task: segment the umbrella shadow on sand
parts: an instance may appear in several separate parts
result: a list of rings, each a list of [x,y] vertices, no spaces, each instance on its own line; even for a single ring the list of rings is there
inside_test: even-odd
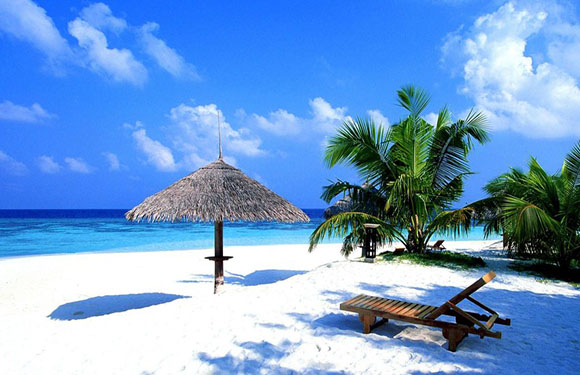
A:
[[[142,293],[138,294],[115,295],[99,296],[79,301],[71,302],[61,305],[51,313],[48,317],[55,320],[77,320],[127,311],[129,310],[140,309],[173,301],[177,299],[191,298],[187,296],[161,293]]]
[[[245,275],[227,272],[225,278],[226,283],[230,284],[248,286],[253,286],[271,284],[288,279],[288,278],[306,273],[306,271],[298,270],[290,270],[269,269],[265,270],[259,270]],[[209,275],[194,275],[193,280],[182,280],[179,282],[190,283],[196,283],[213,281],[213,277]]]

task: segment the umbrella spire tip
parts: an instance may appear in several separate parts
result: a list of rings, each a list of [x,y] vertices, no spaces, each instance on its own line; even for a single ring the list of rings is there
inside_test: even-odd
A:
[[[218,122],[218,137],[219,149],[219,153],[218,160],[223,160],[222,153],[221,133],[220,112],[219,109],[217,112]]]

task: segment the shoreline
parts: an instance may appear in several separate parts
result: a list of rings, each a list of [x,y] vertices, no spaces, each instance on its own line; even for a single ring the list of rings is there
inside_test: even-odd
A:
[[[117,249],[90,251],[69,252],[55,253],[48,253],[10,256],[0,256],[0,262],[11,259],[16,259],[42,257],[54,257],[72,255],[80,255],[85,254],[89,255],[102,254],[121,254],[144,253],[158,253],[181,252],[213,251],[213,247],[205,247],[201,248],[176,249],[148,250],[127,250],[125,251]],[[283,246],[309,246],[309,243],[279,243],[275,244],[238,245],[224,245],[224,251],[230,248],[249,248],[260,247]],[[500,239],[470,240],[445,240],[444,246],[445,245],[460,243],[468,243],[476,246],[481,243],[488,243],[492,244],[502,240]],[[377,254],[381,251],[389,250],[402,245],[400,242],[393,242],[392,244],[377,249]],[[329,245],[338,246],[342,244],[342,242],[324,242],[317,246],[324,246]]]

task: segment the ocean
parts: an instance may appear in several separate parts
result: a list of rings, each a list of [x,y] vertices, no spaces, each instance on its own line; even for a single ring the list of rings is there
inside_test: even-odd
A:
[[[213,224],[184,222],[172,223],[137,223],[125,221],[124,214],[127,210],[100,210],[0,210],[0,258],[7,257],[94,252],[141,252],[165,250],[201,249],[213,247]],[[274,223],[228,222],[224,223],[224,246],[272,245],[277,244],[307,244],[311,233],[323,220],[323,209],[303,209],[312,220],[308,223],[296,223],[292,224]],[[476,227],[466,236],[461,237],[456,240],[483,240],[483,228]],[[342,239],[334,238],[326,243],[340,243]],[[436,238],[452,240],[454,238],[442,235]]]

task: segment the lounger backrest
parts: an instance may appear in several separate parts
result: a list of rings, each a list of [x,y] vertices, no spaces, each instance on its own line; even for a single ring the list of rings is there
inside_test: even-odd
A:
[[[485,275],[469,286],[448,301],[454,304],[457,304],[470,295],[492,280],[496,277],[495,271],[491,271]]]
[[[443,244],[444,240],[438,240],[438,242],[437,240],[433,246],[435,248],[439,247],[440,246]]]
[[[495,271],[491,271],[485,275],[469,286],[453,297],[448,301],[454,305],[458,304],[460,302],[472,294],[490,281],[494,279],[497,275],[493,272]],[[435,310],[426,317],[428,319],[435,319],[449,309],[447,303],[445,303]]]

